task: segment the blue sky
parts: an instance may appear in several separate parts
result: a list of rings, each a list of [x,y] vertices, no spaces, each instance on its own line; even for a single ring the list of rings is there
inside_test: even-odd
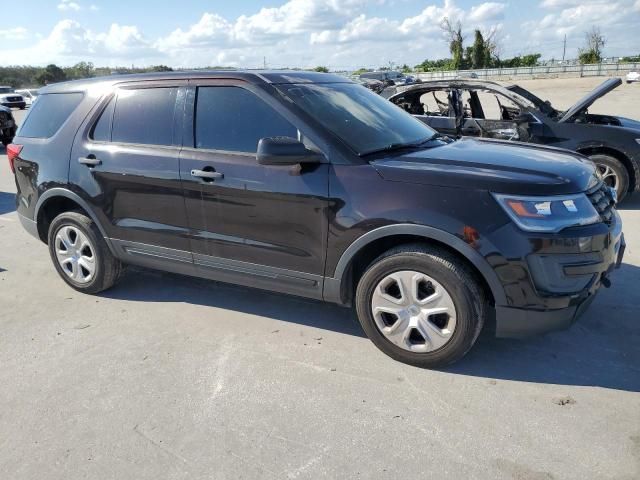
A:
[[[475,28],[496,32],[502,58],[524,53],[541,52],[545,58],[561,58],[564,34],[568,39],[567,58],[575,57],[588,28],[598,26],[607,39],[605,55],[640,54],[640,37],[636,34],[640,19],[640,0],[509,0],[497,1],[451,0],[428,1],[410,0],[321,0],[222,1],[186,0],[179,2],[148,2],[116,0],[37,0],[28,2],[30,16],[12,16],[14,24],[0,26],[0,65],[57,63],[65,66],[84,60],[99,65],[147,65],[161,63],[179,67],[194,67],[220,65],[243,67],[260,67],[264,60],[272,67],[307,67],[324,64],[334,69],[381,66],[389,62],[415,64],[426,58],[440,58],[449,55],[439,24],[444,16],[462,22],[469,37]]]

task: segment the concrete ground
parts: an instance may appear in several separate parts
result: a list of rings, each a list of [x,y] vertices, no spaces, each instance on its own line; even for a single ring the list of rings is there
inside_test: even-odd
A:
[[[567,331],[525,341],[482,338],[463,361],[443,371],[424,370],[400,364],[383,355],[365,337],[349,310],[320,303],[152,271],[131,270],[117,287],[101,296],[84,296],[68,288],[53,270],[46,247],[22,231],[14,210],[14,185],[4,153],[0,157],[0,479],[83,479],[366,478],[543,479],[640,479],[640,194],[621,207],[628,247],[623,267],[614,274],[612,289],[602,291],[580,322]],[[640,110],[640,85],[623,85],[609,111],[604,99],[598,106],[608,113],[633,115]],[[536,81],[546,98],[565,105],[583,95],[584,81],[558,89],[553,81]]]

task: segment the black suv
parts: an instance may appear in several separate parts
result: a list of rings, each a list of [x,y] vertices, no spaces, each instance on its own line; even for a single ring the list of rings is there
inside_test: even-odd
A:
[[[53,85],[43,89],[8,151],[17,186],[17,209],[25,229],[48,245],[53,263],[63,280],[80,292],[96,293],[113,286],[127,263],[354,306],[365,332],[378,347],[392,357],[417,366],[440,366],[459,359],[472,347],[485,323],[500,336],[520,336],[569,326],[587,306],[624,253],[624,242],[613,193],[598,179],[594,165],[579,154],[546,147],[470,138],[452,141],[369,90],[342,77],[319,73],[285,72],[181,72],[97,79]]]

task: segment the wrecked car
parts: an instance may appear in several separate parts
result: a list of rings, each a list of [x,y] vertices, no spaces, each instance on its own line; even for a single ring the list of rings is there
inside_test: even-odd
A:
[[[456,136],[471,136],[542,144],[576,151],[589,157],[597,166],[600,174],[606,184],[616,190],[619,200],[640,188],[640,121],[611,115],[589,114],[588,109],[595,101],[623,83],[619,78],[608,79],[566,111],[559,110],[527,90],[517,85],[505,85],[488,80],[457,79],[430,81],[407,87],[397,87],[387,98],[442,134]]]
[[[13,116],[10,108],[6,107],[0,105],[0,142],[5,146],[11,143],[15,135],[17,128],[15,120]]]

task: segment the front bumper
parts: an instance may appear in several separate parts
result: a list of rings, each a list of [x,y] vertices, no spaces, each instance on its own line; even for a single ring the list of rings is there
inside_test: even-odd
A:
[[[0,105],[11,108],[17,108],[24,109],[26,106],[26,102],[22,101],[23,102],[4,102],[0,103]]]
[[[626,247],[620,218],[616,211],[615,221],[607,235],[592,238],[600,247],[597,251],[593,251],[570,254],[565,253],[531,254],[529,260],[529,275],[535,291],[547,301],[547,308],[541,308],[537,305],[518,307],[511,305],[505,306],[495,305],[495,333],[497,337],[524,337],[569,328],[589,306],[602,286],[610,286],[609,276],[614,269],[620,267]]]

